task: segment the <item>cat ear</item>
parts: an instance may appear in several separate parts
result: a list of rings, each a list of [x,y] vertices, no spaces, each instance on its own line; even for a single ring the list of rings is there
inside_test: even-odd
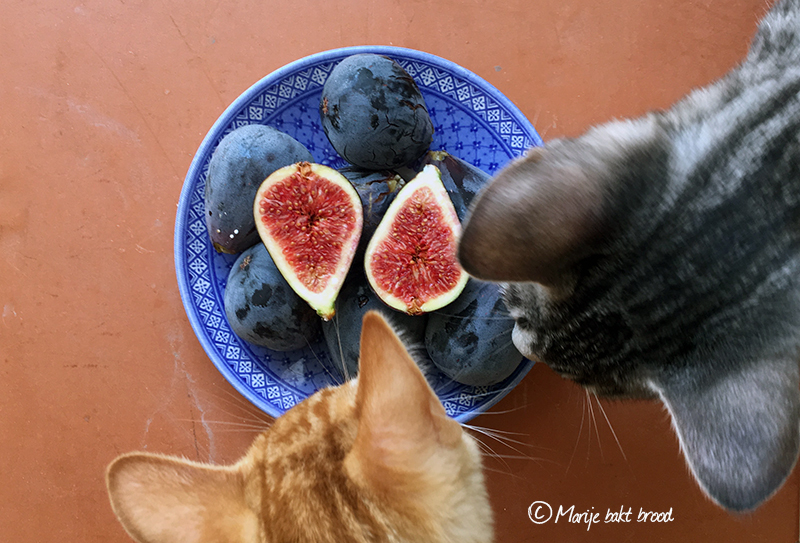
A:
[[[598,181],[576,164],[552,164],[546,158],[549,150],[541,148],[530,149],[525,157],[514,162],[500,172],[479,195],[472,207],[461,234],[458,256],[461,264],[469,274],[480,279],[498,281],[534,281],[544,284],[550,284],[565,267],[575,260],[599,231],[602,194]]]
[[[351,454],[362,472],[376,482],[391,483],[392,474],[416,469],[432,454],[460,443],[463,434],[460,425],[448,417],[442,405],[399,338],[379,313],[372,311],[365,315],[362,326],[356,410],[359,421],[357,435]]]
[[[128,533],[139,543],[203,543],[208,542],[241,543],[258,541],[258,520],[254,512],[246,506],[244,492],[244,478],[235,469],[199,464],[175,458],[145,453],[130,453],[117,458],[107,469],[107,486],[113,510]]]
[[[460,237],[458,255],[461,264],[471,276],[490,281],[519,282],[534,281],[548,286],[557,283],[565,271],[581,259],[598,251],[623,208],[620,200],[641,198],[640,185],[654,182],[650,175],[635,170],[654,161],[635,159],[644,155],[649,159],[658,146],[657,125],[651,117],[636,120],[612,122],[592,129],[578,139],[554,140],[545,147],[533,148],[500,171],[481,192],[473,203]]]
[[[800,399],[797,361],[793,357],[778,361],[762,361],[723,376],[697,379],[688,372],[669,378],[666,382],[656,386],[671,415],[683,452],[694,475],[707,494],[721,506],[734,511],[752,510],[775,492],[791,472],[797,457],[800,444]]]

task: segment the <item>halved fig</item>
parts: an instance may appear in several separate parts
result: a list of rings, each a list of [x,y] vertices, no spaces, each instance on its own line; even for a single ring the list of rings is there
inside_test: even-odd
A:
[[[412,315],[428,312],[443,307],[457,298],[469,278],[456,259],[457,240],[460,233],[460,223],[452,203],[442,182],[438,168],[429,165],[403,187],[390,206],[367,246],[365,257],[365,267],[368,280],[375,292],[387,305]]]
[[[296,293],[307,302],[323,319],[328,320],[334,315],[334,303],[355,254],[363,224],[362,204],[356,191],[348,180],[338,172],[323,165],[304,162],[299,162],[276,171],[266,178],[258,189],[254,203],[254,215],[259,235],[281,273]]]

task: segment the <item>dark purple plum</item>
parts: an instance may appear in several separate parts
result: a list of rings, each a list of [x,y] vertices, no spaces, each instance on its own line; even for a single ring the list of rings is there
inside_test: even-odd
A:
[[[432,141],[433,127],[424,99],[412,77],[396,62],[387,57],[374,54],[359,54],[345,58],[332,71],[323,88],[320,104],[320,115],[323,128],[334,149],[346,160],[352,164],[363,168],[376,170],[396,168],[414,162],[427,151]]]
[[[259,243],[244,251],[235,262],[229,274],[224,293],[224,306],[229,325],[236,335],[253,344],[263,346],[276,351],[289,351],[304,347],[318,338],[320,331],[320,320],[315,311],[294,292],[278,270],[264,245]]]
[[[425,344],[429,355],[435,366],[453,380],[463,384],[475,386],[486,386],[498,383],[510,376],[524,358],[514,346],[511,337],[515,321],[509,316],[497,284],[482,282],[471,278],[461,295],[453,302],[440,310],[429,314],[425,337]]]
[[[213,246],[218,252],[237,254],[259,241],[253,213],[253,203],[258,188],[266,177],[278,169],[302,161],[313,162],[312,155],[305,147],[290,136],[273,128],[262,125],[247,125],[234,130],[224,137],[212,155],[205,187],[205,203],[206,223]]]
[[[358,193],[363,206],[363,226],[356,258],[363,253],[377,227],[393,199],[404,183],[402,177],[392,171],[372,171],[351,167],[347,167],[339,170],[353,185]]]
[[[412,316],[394,310],[383,303],[371,289],[363,273],[353,270],[347,279],[337,299],[335,316],[330,320],[322,323],[322,329],[333,365],[344,379],[352,378],[357,374],[362,320],[365,313],[372,309],[382,313],[400,336],[413,355],[417,347],[422,350],[427,320],[426,315]]]
[[[420,172],[425,165],[430,164],[437,166],[441,173],[442,181],[449,194],[460,221],[464,221],[468,213],[471,203],[478,193],[486,184],[491,176],[487,173],[459,158],[444,151],[431,151],[426,154],[418,168]]]

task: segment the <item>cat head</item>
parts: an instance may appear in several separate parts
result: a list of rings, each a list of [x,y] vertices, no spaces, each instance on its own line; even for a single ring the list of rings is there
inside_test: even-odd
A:
[[[359,377],[342,385],[321,390],[286,413],[255,440],[247,454],[233,466],[219,467],[156,454],[133,453],[120,456],[107,469],[107,485],[114,511],[129,534],[140,543],[197,542],[231,543],[344,542],[487,542],[492,540],[492,518],[476,443],[447,413],[394,332],[377,312],[366,314],[362,329]]]
[[[660,398],[668,409],[690,468],[707,494],[724,507],[736,511],[754,509],[780,486],[794,466],[800,442],[800,405],[798,363],[800,352],[800,150],[796,135],[800,110],[780,111],[788,102],[777,97],[773,79],[758,89],[737,87],[734,78],[693,94],[670,111],[596,127],[576,139],[558,139],[528,153],[499,172],[474,203],[462,233],[458,255],[465,270],[478,278],[505,283],[505,301],[516,322],[512,338],[519,351],[595,392],[611,396]]]

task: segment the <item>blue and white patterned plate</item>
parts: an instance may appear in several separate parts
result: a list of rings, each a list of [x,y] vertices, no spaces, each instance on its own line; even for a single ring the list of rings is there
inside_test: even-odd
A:
[[[284,66],[256,83],[233,102],[215,123],[200,145],[186,176],[178,207],[175,234],[175,262],[180,293],[190,322],[202,346],[222,375],[244,396],[269,415],[277,417],[318,389],[336,383],[323,364],[330,364],[324,340],[297,351],[282,353],[251,345],[231,332],[223,307],[223,294],[228,273],[236,257],[217,253],[213,248],[206,230],[203,195],[210,157],[221,139],[231,130],[244,125],[256,123],[269,125],[287,133],[306,146],[317,162],[336,168],[346,164],[331,147],[321,127],[318,110],[322,87],[334,66],[349,55],[367,52],[386,55],[399,62],[417,83],[426,101],[435,129],[432,150],[445,150],[492,174],[510,160],[542,141],[531,124],[511,102],[484,80],[452,62],[418,51],[393,47],[365,46],[337,49],[313,55]],[[465,422],[495,404],[523,378],[534,363],[526,360],[505,382],[489,387],[470,387],[455,383],[443,375],[433,376],[432,385],[443,402],[448,414],[461,422]]]

